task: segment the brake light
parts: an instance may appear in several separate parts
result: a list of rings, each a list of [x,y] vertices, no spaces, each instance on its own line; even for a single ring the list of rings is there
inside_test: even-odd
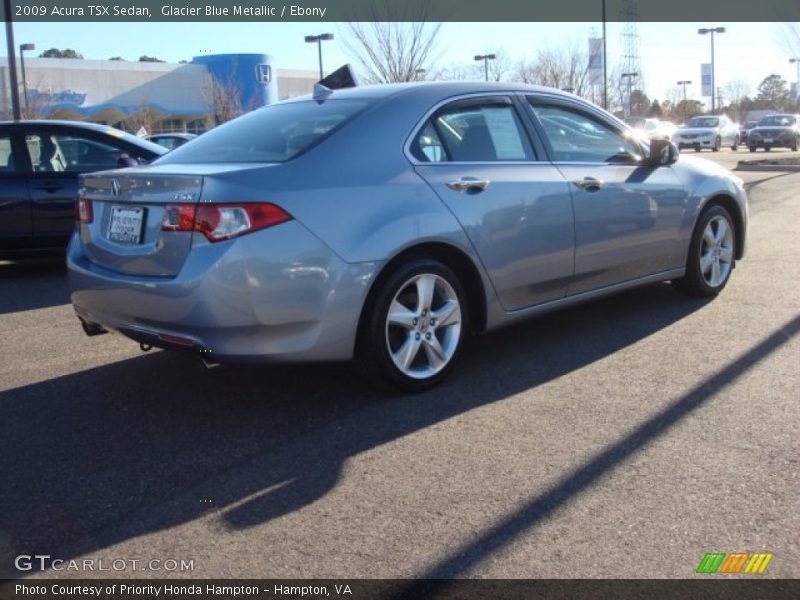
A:
[[[237,204],[171,204],[166,207],[161,227],[161,231],[196,231],[204,234],[209,241],[214,242],[226,240],[279,224],[292,219],[291,215],[276,205],[269,203],[244,203]]]
[[[78,222],[84,224],[90,224],[93,220],[93,216],[92,203],[90,199],[79,197],[76,202],[75,217]]]

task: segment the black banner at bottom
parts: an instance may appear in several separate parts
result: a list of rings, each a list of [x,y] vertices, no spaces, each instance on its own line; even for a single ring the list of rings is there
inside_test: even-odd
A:
[[[299,580],[256,579],[238,580],[201,580],[91,579],[77,580],[33,579],[0,581],[0,600],[84,600],[88,598],[104,600],[151,600],[248,599],[255,598],[320,600],[324,599],[365,600],[379,599],[518,600],[583,600],[632,599],[652,600],[662,598],[693,600],[723,599],[728,600],[795,600],[800,597],[800,580],[747,580],[711,577],[694,580],[576,580],[560,579],[538,580],[463,580],[360,580],[356,579],[326,580],[319,579]]]

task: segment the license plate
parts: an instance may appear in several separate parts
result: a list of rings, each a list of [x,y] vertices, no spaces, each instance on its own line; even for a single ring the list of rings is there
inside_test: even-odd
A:
[[[108,233],[108,239],[115,242],[130,244],[136,244],[140,243],[145,211],[143,207],[124,207],[114,206],[111,210],[111,215]]]
[[[765,138],[764,142],[767,143],[773,143],[773,138]]]

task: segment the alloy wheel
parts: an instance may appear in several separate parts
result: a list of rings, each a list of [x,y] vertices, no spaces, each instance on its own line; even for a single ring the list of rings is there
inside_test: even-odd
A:
[[[442,371],[451,361],[458,347],[462,330],[461,306],[457,294],[448,281],[439,275],[431,273],[423,273],[414,276],[400,286],[391,303],[386,316],[385,331],[386,344],[393,363],[404,375],[416,379],[427,379]]]
[[[722,285],[727,279],[731,271],[734,255],[732,226],[725,217],[718,215],[710,219],[704,230],[702,240],[699,260],[700,264],[700,271],[706,284],[713,289]]]

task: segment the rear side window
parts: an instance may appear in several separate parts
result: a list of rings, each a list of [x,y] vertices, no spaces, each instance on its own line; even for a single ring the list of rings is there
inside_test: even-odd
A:
[[[12,173],[18,171],[16,164],[9,135],[3,133],[0,137],[0,173]]]
[[[461,102],[457,102],[438,111],[422,129],[411,144],[410,150],[416,159],[422,162],[479,162],[530,161],[535,160],[534,154],[522,125],[512,105],[488,102],[484,105],[473,102],[466,106]]]
[[[214,129],[193,140],[192,144],[180,146],[158,161],[158,164],[219,162],[226,163],[253,162],[285,162],[317,144],[368,106],[366,100],[328,100],[323,103],[311,101],[273,105],[249,113]]]

